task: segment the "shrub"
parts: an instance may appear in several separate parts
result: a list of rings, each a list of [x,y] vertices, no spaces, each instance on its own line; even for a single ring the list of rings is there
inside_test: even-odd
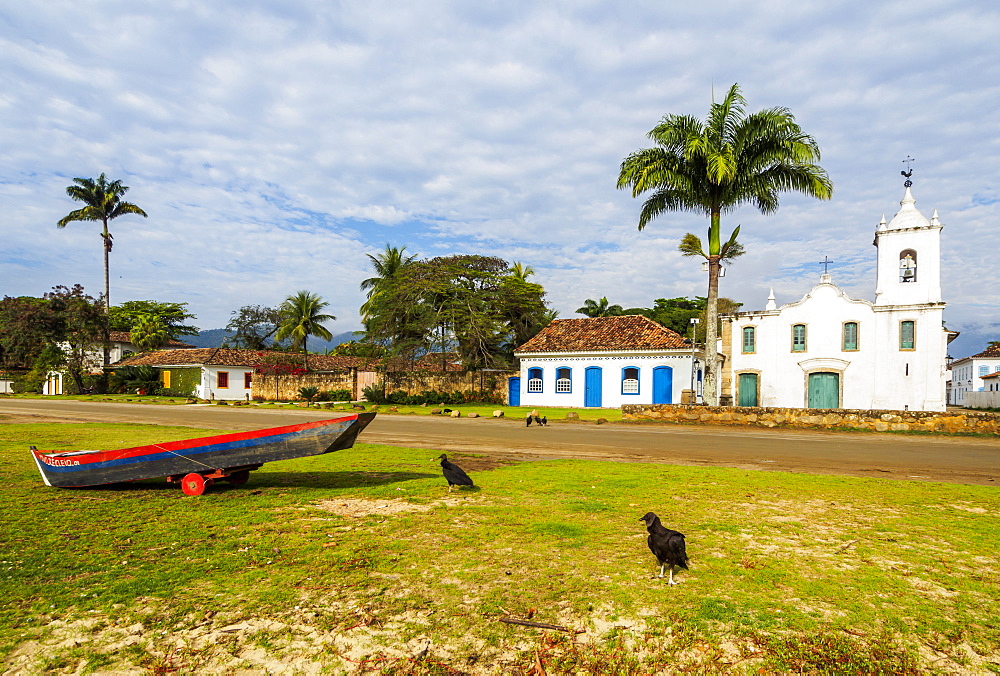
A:
[[[351,401],[353,398],[353,393],[347,389],[338,389],[334,390],[331,390],[326,393],[329,401]]]
[[[299,389],[299,395],[304,399],[310,403],[319,393],[319,389],[315,386],[307,386]]]
[[[385,388],[383,383],[376,383],[376,384],[363,388],[362,393],[365,400],[371,403],[383,404],[387,403],[385,392]]]

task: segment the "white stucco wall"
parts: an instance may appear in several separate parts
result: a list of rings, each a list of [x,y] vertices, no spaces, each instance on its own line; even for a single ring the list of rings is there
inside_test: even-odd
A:
[[[587,367],[598,367],[602,369],[601,408],[617,408],[624,404],[653,404],[653,381],[655,368],[663,366],[672,368],[671,403],[680,403],[682,391],[691,387],[692,355],[690,351],[642,353],[607,352],[596,353],[520,355],[520,405],[526,407],[556,406],[561,407],[585,407],[585,375]],[[639,370],[639,392],[635,394],[623,394],[623,369],[633,366]],[[571,371],[571,392],[556,392],[556,370],[567,366]],[[542,368],[543,391],[539,393],[528,393],[528,372],[534,368]],[[703,356],[699,352],[696,356],[701,361]]]
[[[916,306],[876,306],[869,302],[848,297],[825,276],[802,300],[776,309],[739,315],[733,322],[733,353],[730,365],[734,386],[734,401],[739,402],[739,373],[756,372],[759,378],[759,406],[807,408],[809,373],[830,372],[839,374],[840,407],[854,409],[945,410],[945,366],[947,335],[942,328],[943,304]],[[915,344],[912,350],[900,350],[900,323],[914,320]],[[846,322],[858,323],[858,350],[843,350],[843,327]],[[792,325],[803,324],[806,328],[806,350],[792,352]],[[742,353],[743,329],[746,325],[756,328],[756,353]]]
[[[250,395],[250,388],[244,387],[246,373],[252,373],[252,367],[219,366],[203,366],[200,384],[196,387],[195,392],[197,397],[210,400],[248,400]],[[218,372],[228,372],[228,387],[222,388],[218,387]]]

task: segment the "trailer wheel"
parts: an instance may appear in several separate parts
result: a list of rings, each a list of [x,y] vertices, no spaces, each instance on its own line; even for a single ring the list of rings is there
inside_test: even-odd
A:
[[[228,482],[234,485],[242,485],[246,484],[250,476],[250,470],[240,470],[231,474],[226,478]]]
[[[206,480],[202,475],[195,473],[190,473],[183,477],[181,484],[184,494],[190,496],[199,496],[203,494],[206,488],[210,486],[214,483],[212,479]]]

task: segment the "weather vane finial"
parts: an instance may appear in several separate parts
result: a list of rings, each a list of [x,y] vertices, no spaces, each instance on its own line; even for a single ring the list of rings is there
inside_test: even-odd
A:
[[[907,158],[903,161],[907,166],[907,171],[901,171],[901,175],[905,177],[904,186],[908,188],[912,186],[912,182],[910,179],[913,173],[913,171],[910,165],[916,160],[908,155],[907,154]]]

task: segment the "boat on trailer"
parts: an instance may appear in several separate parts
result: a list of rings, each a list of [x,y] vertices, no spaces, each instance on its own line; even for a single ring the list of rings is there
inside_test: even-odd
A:
[[[86,450],[66,452],[48,452],[29,447],[46,485],[56,487],[85,487],[163,477],[169,482],[179,482],[186,495],[200,495],[218,479],[237,485],[246,484],[251,472],[267,462],[325,454],[352,447],[360,433],[375,417],[375,412],[353,414],[337,418],[246,432],[241,432],[113,450]]]

